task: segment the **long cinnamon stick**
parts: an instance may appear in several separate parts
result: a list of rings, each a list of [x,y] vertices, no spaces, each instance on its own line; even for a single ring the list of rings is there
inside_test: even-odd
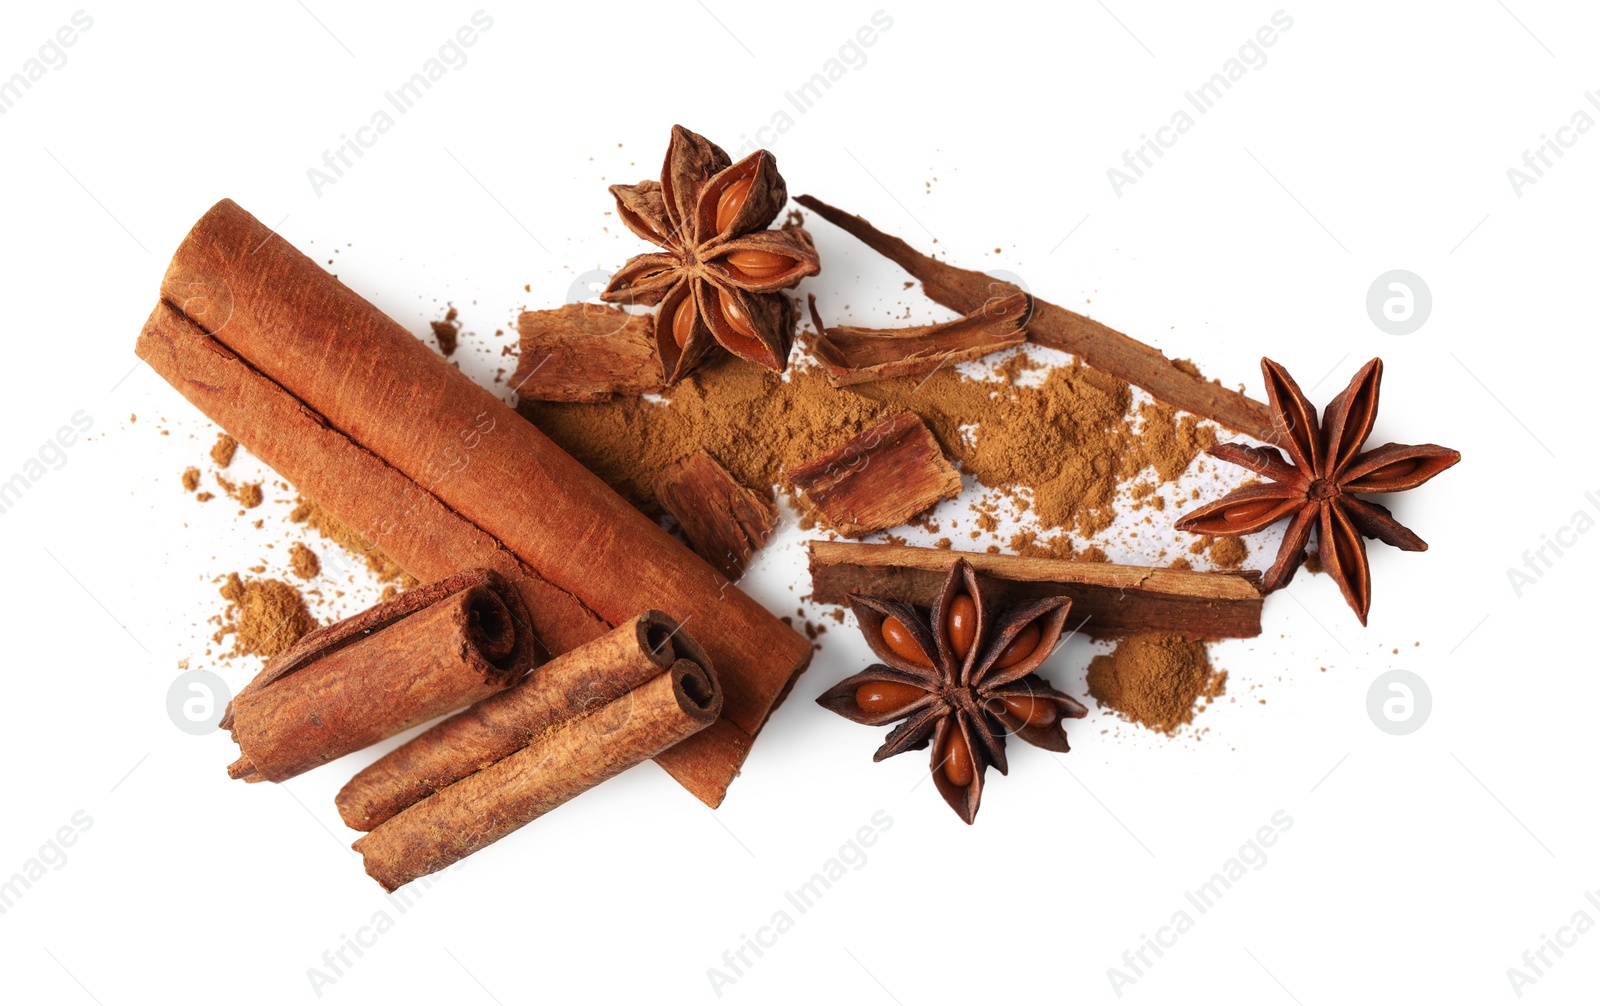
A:
[[[1259,636],[1262,601],[1259,572],[1221,573],[1047,559],[902,546],[814,540],[808,543],[813,601],[844,605],[849,592],[896,599],[929,607],[938,593],[953,562],[965,557],[974,567],[990,595],[1008,601],[1054,596],[1070,596],[1074,623],[1086,619],[1078,629],[1093,637],[1119,637],[1132,632],[1155,631],[1179,634],[1196,640]]]
[[[676,620],[659,611],[648,611],[598,638],[556,658],[516,685],[444,720],[359,772],[340,792],[335,801],[347,827],[368,832],[406,808],[512,754],[555,725],[615,701],[671,669],[681,659],[711,671],[710,659]]]
[[[1070,353],[1089,365],[1144,389],[1158,400],[1269,443],[1277,441],[1267,406],[1179,367],[1157,349],[1082,315],[1035,297],[1026,330],[1033,341]],[[903,240],[878,230],[865,219],[822,202],[814,196],[802,195],[796,201],[895,262],[920,281],[931,300],[967,315],[991,300],[1018,292],[1016,287],[980,272],[954,266],[918,252]]]
[[[582,644],[653,605],[665,605],[693,623],[722,674],[727,698],[723,720],[659,761],[689,790],[712,806],[719,804],[760,728],[812,653],[809,644],[628,504],[521,417],[231,201],[224,200],[205,215],[180,246],[163,282],[162,299],[140,336],[138,351],[167,380],[254,453],[420,579],[430,580],[472,564],[504,574],[524,594],[537,633],[555,654]]]
[[[714,673],[691,660],[679,659],[667,670],[615,700],[551,727],[511,754],[467,776],[385,820],[352,846],[363,856],[366,871],[388,891],[446,867],[508,835],[575,796],[694,734],[715,720],[723,698]]]
[[[230,702],[221,724],[240,746],[241,756],[228,770],[231,778],[279,782],[495,693],[518,681],[535,663],[536,646],[532,625],[520,595],[490,570],[470,570],[412,590],[353,617],[312,632],[274,660]]]

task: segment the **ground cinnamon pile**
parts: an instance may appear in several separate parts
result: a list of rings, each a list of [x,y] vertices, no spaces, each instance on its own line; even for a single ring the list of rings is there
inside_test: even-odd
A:
[[[229,603],[223,617],[223,624],[212,639],[217,642],[230,633],[234,636],[234,646],[228,657],[247,655],[271,657],[286,650],[318,624],[307,610],[304,599],[294,586],[276,579],[243,579],[235,572],[228,574],[219,592]]]
[[[1145,404],[1130,418],[1133,393],[1125,382],[1079,365],[1045,367],[1018,353],[998,367],[999,381],[968,378],[947,367],[928,376],[897,378],[837,389],[803,359],[791,367],[787,379],[730,356],[713,362],[669,392],[670,405],[625,396],[599,403],[522,402],[519,409],[548,435],[644,511],[661,512],[651,488],[660,469],[697,450],[706,450],[745,486],[785,486],[784,469],[824,453],[884,419],[906,410],[920,416],[963,470],[1022,510],[1031,510],[1043,531],[1066,530],[1088,538],[1113,523],[1118,483],[1150,467],[1163,482],[1177,477],[1203,448],[1216,443],[1215,430],[1158,404]],[[1062,534],[1051,545],[1036,545],[1042,555],[1072,550]],[[1020,384],[1015,378],[1035,369],[1043,372]]]
[[[1204,643],[1189,641],[1175,635],[1147,633],[1130,636],[1120,641],[1111,654],[1096,656],[1089,665],[1087,680],[1089,692],[1102,706],[1111,708],[1133,722],[1169,735],[1190,722],[1198,711],[1224,692],[1228,672],[1211,668]]]

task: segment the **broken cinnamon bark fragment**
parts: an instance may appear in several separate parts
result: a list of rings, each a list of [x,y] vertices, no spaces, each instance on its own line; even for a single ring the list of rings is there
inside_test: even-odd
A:
[[[845,605],[850,594],[892,598],[909,604],[931,606],[955,561],[965,557],[990,595],[1004,604],[1042,597],[1065,596],[1072,598],[1072,630],[1097,638],[1115,638],[1138,632],[1166,632],[1192,639],[1247,638],[1261,634],[1260,572],[1203,572],[892,545],[814,540],[808,543],[813,602]]]
[[[1267,405],[1203,378],[1163,355],[1160,351],[1089,318],[1035,297],[1027,327],[1028,336],[1035,342],[1073,354],[1085,364],[1140,387],[1164,404],[1213,420],[1227,428],[1270,443],[1277,441]],[[929,298],[960,313],[974,312],[998,295],[1018,288],[977,271],[960,268],[922,254],[900,239],[880,231],[863,218],[827,204],[808,194],[796,201],[896,263],[921,282]]]
[[[764,545],[776,524],[777,512],[771,497],[741,485],[708,452],[701,450],[670,465],[659,474],[654,486],[655,497],[679,524],[694,551],[734,582],[740,579],[751,557]]]
[[[907,411],[873,427],[839,447],[785,472],[791,484],[802,493],[803,500],[844,536],[857,537],[902,524],[942,500],[958,495],[962,487],[961,477],[944,456],[936,440],[918,416]]]
[[[842,326],[826,328],[820,319],[814,294],[809,299],[809,308],[819,339],[814,350],[832,386],[838,387],[931,372],[945,365],[978,358],[1022,343],[1027,338],[1024,329],[1031,310],[1031,298],[1018,290],[987,300],[960,319],[935,325],[882,329]]]
[[[523,312],[519,317],[520,357],[511,385],[523,399],[569,402],[601,402],[615,395],[636,396],[661,390],[664,381],[660,360],[654,345],[654,315],[635,315],[616,307],[576,302],[556,309]]]

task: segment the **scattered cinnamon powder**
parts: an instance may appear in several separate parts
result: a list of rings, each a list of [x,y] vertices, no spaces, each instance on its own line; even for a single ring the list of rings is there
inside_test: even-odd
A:
[[[1220,570],[1238,569],[1248,557],[1248,550],[1242,538],[1234,536],[1215,538],[1208,550],[1208,556],[1214,567]]]
[[[320,571],[320,561],[315,553],[304,544],[300,542],[296,542],[291,545],[289,555],[292,568],[297,577],[308,580],[316,577]]]
[[[212,638],[219,643],[226,634],[234,634],[234,647],[226,656],[254,655],[269,658],[286,650],[318,624],[308,612],[303,597],[291,584],[275,579],[241,579],[237,572],[228,574],[219,592],[229,603],[223,617],[223,625]]]
[[[192,492],[198,488],[201,473],[197,467],[187,467],[182,474],[182,484],[185,491]]]
[[[367,542],[347,526],[314,502],[300,497],[288,518],[293,522],[303,524],[348,551],[362,558],[380,583],[396,583],[401,591],[417,586],[417,581],[380,550]]]
[[[210,456],[214,464],[219,468],[225,469],[231,464],[239,443],[227,433],[219,433],[217,441],[211,449]]]
[[[1204,644],[1168,634],[1148,633],[1132,635],[1120,641],[1111,654],[1096,656],[1089,664],[1087,679],[1089,693],[1104,707],[1109,707],[1135,723],[1169,735],[1192,720],[1197,710],[1224,693],[1227,672],[1211,669]]]
[[[207,502],[214,498],[214,494],[208,491],[204,492],[201,492],[196,495],[196,500],[200,502]]]
[[[1215,430],[1154,403],[1138,409],[1139,434],[1128,415],[1133,393],[1124,381],[1076,364],[1046,368],[1036,387],[968,378],[948,367],[935,373],[835,389],[803,360],[791,366],[786,379],[736,358],[724,356],[666,393],[670,404],[626,397],[590,404],[523,401],[519,410],[555,441],[647,513],[660,513],[650,488],[659,469],[701,448],[718,458],[741,484],[784,487],[783,469],[813,457],[900,411],[916,412],[966,473],[1010,500],[1020,510],[1031,509],[1044,530],[1064,529],[1089,538],[1112,524],[1118,481],[1152,467],[1163,481],[1177,477],[1203,448],[1216,442]],[[1041,368],[1018,354],[1000,366],[1002,375]]]

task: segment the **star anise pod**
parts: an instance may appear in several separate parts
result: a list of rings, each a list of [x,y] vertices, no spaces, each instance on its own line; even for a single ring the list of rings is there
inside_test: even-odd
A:
[[[1287,586],[1302,563],[1312,529],[1316,527],[1321,563],[1365,626],[1371,599],[1370,570],[1363,535],[1408,551],[1425,551],[1428,545],[1396,520],[1388,509],[1359,495],[1401,492],[1421,485],[1460,460],[1460,452],[1433,444],[1409,445],[1391,443],[1368,450],[1362,450],[1376,419],[1382,370],[1382,359],[1374,359],[1357,372],[1346,389],[1326,406],[1320,424],[1315,410],[1283,366],[1264,358],[1262,367],[1276,431],[1288,458],[1276,448],[1230,443],[1211,448],[1207,453],[1270,479],[1268,483],[1243,487],[1180,518],[1175,528],[1206,535],[1233,536],[1255,533],[1285,518],[1291,518],[1275,562],[1263,579],[1264,592]]]
[[[694,370],[716,345],[767,368],[781,372],[786,367],[796,320],[796,308],[781,291],[820,271],[819,260],[809,234],[796,224],[767,229],[787,203],[787,188],[770,151],[759,150],[734,165],[722,148],[682,126],[674,126],[660,180],[611,186],[621,220],[636,234],[664,250],[632,257],[612,279],[601,298],[607,302],[658,305],[654,335],[668,385]]]
[[[818,703],[856,722],[876,726],[900,720],[874,756],[874,761],[931,745],[931,776],[940,794],[965,822],[971,825],[979,808],[985,772],[991,765],[1006,775],[1005,743],[1008,733],[1049,751],[1069,751],[1063,719],[1086,716],[1086,708],[1033,673],[1055,648],[1071,603],[1067,597],[1030,600],[1002,609],[986,601],[974,569],[962,558],[953,567],[930,612],[896,600],[849,594],[848,599],[870,648],[884,662],[848,678],[818,697]]]

